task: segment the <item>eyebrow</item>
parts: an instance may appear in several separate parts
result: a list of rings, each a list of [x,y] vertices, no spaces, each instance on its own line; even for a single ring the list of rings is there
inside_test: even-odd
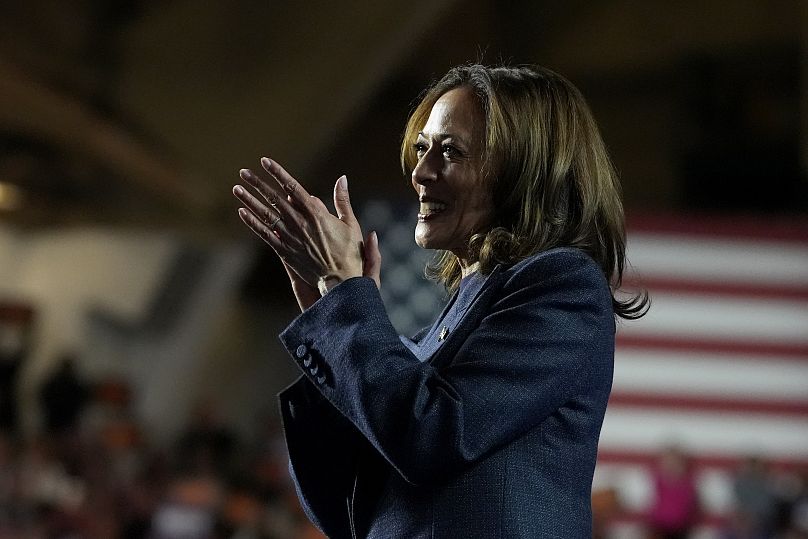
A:
[[[435,137],[440,139],[447,138],[451,138],[455,139],[464,144],[468,144],[463,137],[455,134],[449,133],[438,133]],[[426,136],[423,131],[418,131],[418,136],[429,139],[429,137]]]

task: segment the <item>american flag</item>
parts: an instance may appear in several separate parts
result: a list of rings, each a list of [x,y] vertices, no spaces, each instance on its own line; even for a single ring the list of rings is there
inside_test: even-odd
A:
[[[643,537],[642,518],[654,499],[650,468],[666,446],[676,445],[690,456],[704,515],[693,537],[715,538],[734,509],[733,477],[744,460],[755,455],[776,470],[798,470],[808,465],[808,227],[805,222],[736,218],[653,217],[630,221],[628,257],[632,265],[627,280],[642,283],[650,292],[653,303],[648,315],[637,322],[622,323],[618,330],[614,384],[602,432],[594,491],[614,490],[624,512],[612,530],[612,536],[622,538]]]

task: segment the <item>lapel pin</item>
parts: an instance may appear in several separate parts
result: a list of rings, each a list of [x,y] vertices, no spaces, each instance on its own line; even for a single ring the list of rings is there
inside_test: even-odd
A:
[[[449,332],[448,328],[447,326],[443,326],[440,332],[438,339],[440,341],[444,341],[447,336]]]

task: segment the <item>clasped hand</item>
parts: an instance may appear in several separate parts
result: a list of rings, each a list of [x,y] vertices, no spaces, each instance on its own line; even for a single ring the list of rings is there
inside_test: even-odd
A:
[[[365,241],[358,221],[351,207],[346,176],[339,177],[334,188],[334,204],[337,216],[332,215],[320,199],[309,194],[302,185],[276,162],[262,157],[261,166],[278,183],[280,190],[272,187],[257,174],[247,168],[239,171],[240,178],[255,190],[260,198],[241,185],[234,186],[233,195],[246,206],[238,209],[239,216],[252,231],[273,248],[285,267],[301,310],[308,308],[328,289],[351,277],[366,276],[373,278],[378,287],[381,260],[376,233],[370,233]]]

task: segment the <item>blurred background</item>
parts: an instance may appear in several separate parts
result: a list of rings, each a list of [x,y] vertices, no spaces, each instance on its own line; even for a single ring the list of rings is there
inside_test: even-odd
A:
[[[275,337],[298,312],[283,272],[266,247],[242,228],[230,190],[241,167],[257,167],[260,156],[273,156],[325,201],[337,177],[345,172],[364,226],[378,230],[384,257],[382,283],[391,319],[405,334],[429,322],[447,297],[422,277],[427,254],[417,252],[412,238],[416,201],[397,165],[403,123],[423,88],[458,63],[539,63],[565,74],[587,95],[622,178],[629,228],[630,287],[646,286],[655,301],[648,317],[619,328],[614,390],[604,426],[593,494],[597,538],[808,538],[808,2],[798,0],[566,1],[420,0],[364,3],[155,0],[7,0],[0,3],[0,538],[318,538],[301,513],[288,478],[275,394],[299,375]]]

